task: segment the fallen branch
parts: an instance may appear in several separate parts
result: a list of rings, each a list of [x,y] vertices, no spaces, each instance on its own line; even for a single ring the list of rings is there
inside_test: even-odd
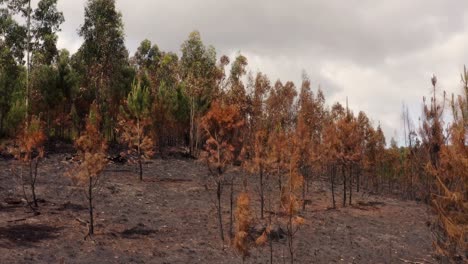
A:
[[[8,220],[7,223],[18,222],[27,220],[29,218],[19,218],[21,219]]]
[[[425,262],[423,262],[411,261],[400,258],[398,259],[404,262],[404,263],[419,264],[425,264]]]
[[[416,260],[420,260],[424,262],[424,263],[428,263],[432,264],[435,263],[428,260],[420,258],[415,258]]]

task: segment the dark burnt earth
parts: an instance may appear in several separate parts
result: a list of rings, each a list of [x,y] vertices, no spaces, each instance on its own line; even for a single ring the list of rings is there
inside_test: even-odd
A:
[[[143,182],[139,182],[133,164],[111,164],[106,171],[102,188],[96,199],[95,207],[96,235],[85,240],[87,215],[86,201],[81,193],[64,174],[68,167],[67,154],[50,155],[41,165],[36,191],[41,201],[38,215],[33,215],[22,199],[20,186],[9,170],[12,160],[0,160],[0,263],[241,263],[242,259],[227,245],[223,248],[219,236],[214,202],[215,195],[206,177],[207,171],[203,164],[194,160],[182,158],[154,159],[145,164]],[[328,208],[331,202],[329,188],[323,180],[317,179],[310,185],[306,210],[302,215],[307,222],[296,235],[295,263],[437,263],[432,257],[431,234],[429,225],[431,214],[427,206],[413,201],[404,201],[390,197],[374,196],[360,192],[353,194],[354,206],[332,210]],[[274,242],[274,263],[289,263],[286,239],[280,239]],[[251,254],[245,263],[269,263],[269,247],[252,247]],[[249,179],[253,208],[254,226],[262,226],[259,216],[258,196],[255,191],[256,178],[250,175]],[[225,227],[229,227],[229,197],[227,187],[223,198]],[[234,187],[239,191],[241,184],[240,178]],[[341,206],[339,194],[337,204]],[[240,177],[238,172],[231,175]],[[278,221],[281,227],[281,217]]]

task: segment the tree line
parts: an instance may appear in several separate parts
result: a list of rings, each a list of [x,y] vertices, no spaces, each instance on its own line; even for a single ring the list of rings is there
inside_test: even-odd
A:
[[[139,179],[143,179],[142,160],[156,154],[163,155],[168,146],[185,146],[189,154],[206,162],[216,192],[220,239],[225,240],[221,199],[227,185],[230,198],[229,237],[245,256],[248,252],[249,201],[252,194],[260,199],[261,219],[271,217],[265,212],[275,208],[285,212],[288,217],[288,240],[291,244],[291,260],[293,260],[293,238],[303,220],[300,212],[306,209],[310,182],[323,179],[331,186],[331,208],[352,206],[354,192],[389,193],[431,204],[438,216],[435,226],[435,245],[440,254],[454,256],[466,247],[467,225],[468,169],[467,127],[468,117],[468,71],[464,70],[461,77],[462,94],[437,98],[437,78],[432,78],[433,95],[423,100],[424,110],[418,128],[410,121],[408,110],[403,110],[406,145],[400,147],[393,138],[388,144],[380,125],[373,123],[365,112],[356,113],[339,103],[327,105],[322,89],[314,90],[308,77],[304,74],[299,88],[293,82],[271,81],[264,73],[247,73],[248,58],[240,54],[235,57],[217,56],[215,48],[204,44],[199,32],[193,31],[180,47],[180,54],[163,51],[149,40],[143,40],[132,56],[125,47],[123,17],[116,9],[114,0],[90,0],[86,3],[84,22],[77,31],[84,41],[76,53],[57,49],[57,34],[65,18],[57,8],[57,0],[40,0],[36,8],[32,9],[29,0],[0,0],[0,137],[18,139],[11,150],[18,160],[28,165],[32,195],[35,202],[34,184],[39,162],[44,155],[44,146],[48,140],[56,139],[74,142],[82,162],[74,174],[86,185],[92,222],[92,192],[106,163],[105,155],[108,143],[128,146],[128,156],[139,165]],[[242,188],[236,203],[233,178],[225,173],[232,168],[241,168],[243,177],[255,177],[256,188],[249,188],[247,179],[242,179]],[[265,244],[271,228],[266,228],[258,243]],[[444,123],[443,110],[451,112],[452,121]],[[273,190],[281,195],[272,198]]]

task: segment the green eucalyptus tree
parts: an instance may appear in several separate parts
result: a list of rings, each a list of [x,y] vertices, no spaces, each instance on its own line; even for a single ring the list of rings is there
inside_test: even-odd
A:
[[[5,135],[11,127],[8,126],[17,122],[8,122],[23,116],[20,111],[22,102],[16,101],[23,99],[21,95],[24,76],[24,69],[22,65],[24,62],[24,56],[26,32],[25,28],[16,21],[13,16],[16,12],[13,8],[12,3],[4,0],[0,2],[0,136]]]
[[[206,47],[203,43],[199,31],[193,31],[189,36],[187,40],[182,44],[181,49],[182,55],[180,63],[181,76],[186,94],[189,99],[190,113],[190,122],[189,135],[190,133],[189,147],[191,155],[197,155],[199,132],[199,122],[200,118],[208,109],[212,100],[216,93],[216,79],[217,75],[216,58],[216,52],[213,46]]]
[[[84,42],[79,50],[79,55],[80,61],[83,65],[84,76],[82,85],[92,94],[102,112],[109,113],[103,121],[105,132],[111,133],[107,135],[114,140],[113,128],[115,124],[118,107],[121,100],[127,93],[134,74],[128,63],[128,52],[124,44],[124,26],[122,20],[122,14],[116,10],[115,0],[88,0],[85,10],[85,16],[84,23],[79,30],[79,34],[84,40]]]

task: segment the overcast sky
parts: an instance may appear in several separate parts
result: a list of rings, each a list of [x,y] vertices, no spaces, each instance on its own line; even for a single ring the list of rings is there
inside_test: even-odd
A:
[[[273,82],[279,79],[283,81],[292,80],[299,86],[302,72],[307,71],[315,90],[319,85],[324,90],[329,104],[338,101],[344,103],[348,95],[350,107],[356,112],[363,109],[376,124],[381,123],[388,141],[394,135],[402,142],[402,127],[401,114],[402,102],[408,103],[416,126],[421,112],[422,97],[430,95],[430,79],[433,73],[437,75],[440,88],[450,93],[461,92],[460,73],[468,59],[468,1],[395,0],[389,1],[362,0],[335,1],[331,0],[317,1],[238,0],[234,1],[208,0],[117,0],[117,7],[123,15],[127,47],[132,55],[140,42],[146,38],[159,46],[161,50],[179,52],[181,44],[192,30],[199,30],[205,43],[215,46],[218,56],[224,54],[234,57],[239,51],[248,58],[251,72],[261,71],[267,74]],[[64,12],[65,20],[59,38],[59,47],[75,52],[82,42],[76,31],[83,22],[85,0],[59,0],[59,9]]]

